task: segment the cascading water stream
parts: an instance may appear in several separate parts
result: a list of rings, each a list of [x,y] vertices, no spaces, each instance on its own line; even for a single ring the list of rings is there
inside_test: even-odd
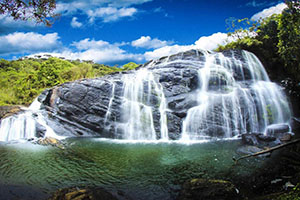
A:
[[[256,132],[266,132],[268,125],[283,123],[288,123],[291,115],[289,108],[288,102],[278,86],[270,81],[262,65],[256,57],[251,53],[244,51],[242,53],[244,63],[234,58],[225,57],[221,54],[205,54],[205,67],[198,69],[199,87],[196,92],[196,96],[198,104],[187,111],[187,116],[183,122],[182,140],[196,140],[214,137],[230,138],[243,133]]]
[[[122,111],[124,123],[123,128],[124,135],[123,139],[134,140],[157,140],[155,139],[167,140],[168,138],[167,120],[165,112],[167,108],[162,86],[156,81],[154,76],[151,72],[146,69],[142,69],[133,74],[125,75],[123,79],[124,87],[124,102],[122,106]],[[153,109],[158,109],[160,116],[160,131],[161,137],[157,139],[157,134],[155,128],[154,118],[153,113]]]
[[[0,133],[0,141],[7,141],[25,139],[35,138],[37,129],[36,131],[37,124],[44,127],[45,129],[45,133],[44,137],[52,137],[60,139],[64,139],[66,137],[60,136],[59,136],[54,132],[52,128],[48,126],[40,110],[41,104],[37,99],[30,105],[30,107],[26,109],[19,114],[10,116],[6,118],[1,120]]]

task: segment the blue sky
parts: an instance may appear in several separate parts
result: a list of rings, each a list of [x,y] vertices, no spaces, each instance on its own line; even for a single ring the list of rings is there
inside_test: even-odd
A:
[[[121,65],[131,61],[141,63],[167,55],[193,48],[198,48],[212,50],[219,44],[224,44],[228,40],[225,20],[231,17],[238,18],[251,18],[255,20],[280,12],[285,7],[283,1],[273,0],[212,0],[208,1],[200,0],[57,0],[57,6],[56,11],[62,15],[50,28],[32,21],[13,21],[10,16],[0,15],[0,58],[9,59],[15,59],[25,56],[29,56],[49,54],[70,59],[93,60],[94,62],[112,65]]]

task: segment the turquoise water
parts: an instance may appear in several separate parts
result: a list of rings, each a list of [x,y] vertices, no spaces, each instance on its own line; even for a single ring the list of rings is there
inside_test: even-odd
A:
[[[242,161],[239,165],[235,166],[232,157],[238,157],[236,150],[240,145],[240,140],[224,141],[217,141],[205,143],[185,144],[175,143],[128,143],[123,141],[111,140],[107,140],[96,138],[70,138],[64,141],[67,149],[63,150],[53,147],[47,147],[32,144],[28,142],[24,143],[10,144],[0,144],[0,185],[2,188],[6,186],[27,187],[40,192],[35,195],[41,194],[40,198],[48,195],[59,188],[78,186],[99,186],[121,197],[132,199],[174,199],[180,190],[182,184],[187,180],[193,178],[213,178],[229,180],[234,177],[238,177],[242,178],[250,175],[261,166],[263,160],[254,158]],[[20,195],[27,196],[20,191]]]

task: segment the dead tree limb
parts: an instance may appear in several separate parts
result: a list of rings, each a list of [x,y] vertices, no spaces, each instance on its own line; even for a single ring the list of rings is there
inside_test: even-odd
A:
[[[233,157],[233,159],[235,162],[236,164],[239,160],[243,159],[256,156],[268,153],[281,148],[294,144],[300,142],[300,138],[289,142],[276,146],[273,147],[265,150],[250,154],[237,158],[237,159]]]

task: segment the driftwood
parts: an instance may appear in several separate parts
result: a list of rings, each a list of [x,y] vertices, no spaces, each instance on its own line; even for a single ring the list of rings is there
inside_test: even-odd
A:
[[[300,142],[300,138],[289,142],[276,146],[273,147],[265,150],[250,154],[237,158],[237,159],[233,157],[233,159],[235,162],[236,164],[239,160],[243,159],[256,156],[268,153],[281,148],[294,144]]]

